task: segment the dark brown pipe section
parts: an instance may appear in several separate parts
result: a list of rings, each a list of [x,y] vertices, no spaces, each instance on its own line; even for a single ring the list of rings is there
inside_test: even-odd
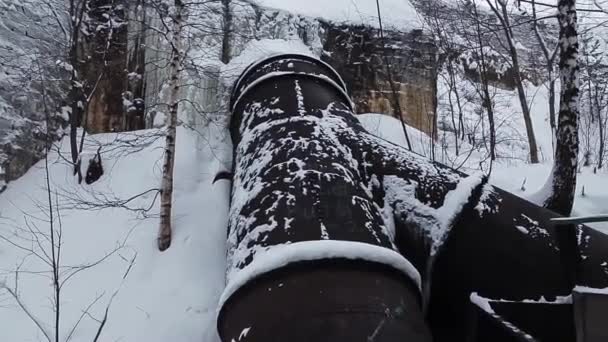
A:
[[[398,254],[383,217],[381,199],[367,169],[339,134],[341,127],[353,126],[362,129],[353,114],[353,109],[344,84],[337,73],[326,64],[312,57],[296,55],[283,55],[268,58],[249,67],[234,86],[231,103],[233,113],[231,131],[235,147],[232,198],[229,224],[228,287],[218,318],[218,330],[222,341],[265,341],[430,341],[430,334],[422,316],[418,273],[408,261]],[[307,242],[313,243],[310,250],[304,249],[284,261],[285,255],[274,252]],[[313,244],[329,240],[353,244],[352,248],[339,251],[332,249],[332,244]],[[392,253],[391,261],[382,257],[383,251]],[[239,283],[244,274],[247,279]]]
[[[298,263],[263,275],[239,290],[238,294],[224,305],[218,327],[223,341],[313,341],[430,341],[429,333],[420,310],[420,300],[417,290],[407,278],[382,265],[360,261],[356,263],[348,260],[335,259],[312,263]],[[241,336],[245,328],[247,336]]]
[[[500,305],[506,319],[531,336],[574,336],[572,318],[546,311],[553,305],[535,306],[554,320],[537,320],[524,324],[530,301],[568,296],[576,284],[599,289],[608,287],[608,236],[585,226],[556,226],[551,223],[554,213],[488,184],[485,177],[470,177],[369,134],[354,116],[352,103],[338,74],[326,64],[308,56],[287,55],[270,57],[249,67],[234,87],[231,103],[232,112],[231,133],[235,145],[231,210],[229,218],[227,284],[218,318],[218,331],[223,341],[432,341],[445,342],[482,340],[470,336],[492,336],[485,340],[503,341],[493,322],[471,312],[471,292],[492,300],[507,300],[514,305]]]

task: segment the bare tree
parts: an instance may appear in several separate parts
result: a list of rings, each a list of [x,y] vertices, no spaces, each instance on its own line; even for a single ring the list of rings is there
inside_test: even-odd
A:
[[[479,50],[478,49],[479,58],[481,65],[480,74],[480,78],[482,85],[482,106],[486,111],[488,116],[490,135],[490,149],[489,147],[491,161],[496,160],[496,132],[494,114],[494,110],[489,88],[488,73],[488,67],[485,54],[485,45],[482,36],[482,30],[480,21],[480,17],[477,6],[474,0],[473,5],[473,12],[476,28],[475,33]]]
[[[456,156],[460,154],[460,140],[464,140],[465,134],[465,129],[463,121],[463,101],[460,89],[457,83],[457,77],[459,61],[458,56],[462,49],[454,41],[452,36],[448,33],[449,29],[442,21],[442,16],[441,12],[445,10],[445,4],[441,5],[437,5],[433,4],[427,9],[428,13],[425,18],[438,46],[440,55],[444,56],[442,62],[447,75],[440,74],[444,79],[448,88],[447,96],[452,128],[454,135],[454,143]]]
[[[174,0],[174,12],[172,21],[172,36],[171,45],[172,55],[170,69],[170,106],[169,121],[167,127],[166,143],[161,187],[160,220],[160,224],[158,240],[158,248],[162,251],[168,249],[171,243],[172,230],[171,219],[173,191],[173,175],[175,156],[176,129],[178,120],[179,92],[180,86],[179,82],[182,62],[182,47],[183,15],[184,6],[181,0]]]
[[[532,10],[532,23],[535,35],[540,46],[543,54],[547,76],[549,83],[548,88],[549,118],[550,126],[553,134],[552,139],[553,144],[555,144],[555,134],[556,126],[555,119],[556,115],[555,102],[556,87],[555,86],[556,80],[554,73],[555,60],[560,46],[557,44],[550,50],[544,36],[539,29],[537,12],[535,0],[531,0]]]
[[[507,41],[509,56],[511,60],[517,90],[526,129],[530,153],[530,162],[534,164],[539,163],[538,148],[531,118],[530,110],[527,99],[521,72],[520,58],[516,46],[510,17],[508,9],[509,0],[485,0],[491,9],[500,23]]]
[[[79,171],[78,162],[79,158],[77,136],[77,129],[81,124],[84,113],[85,96],[82,82],[78,72],[80,63],[79,56],[79,45],[81,41],[81,36],[87,5],[86,1],[82,0],[69,0],[69,13],[70,26],[67,59],[69,64],[70,76],[68,99],[70,108],[70,146],[72,162],[74,166],[74,174],[76,175]]]
[[[606,93],[608,89],[605,84],[602,90],[602,95],[600,95],[600,91],[597,87],[594,96],[596,103],[598,124],[599,134],[599,145],[597,159],[597,169],[602,169],[604,166],[604,160],[606,152],[606,130],[608,126],[608,113],[600,106],[600,100],[605,105]],[[604,117],[602,117],[602,110],[604,113]],[[605,101],[602,101],[599,99],[603,99]]]
[[[596,156],[595,162],[598,169],[602,168],[604,163],[606,126],[608,114],[605,109],[608,104],[608,66],[605,61],[605,53],[598,39],[595,35],[582,32],[580,36],[581,52],[583,56],[581,60],[581,80],[582,86],[581,93],[581,97],[585,99],[584,104],[587,104],[581,110],[582,139],[584,160],[582,165],[590,166],[592,162],[592,156]]]
[[[64,249],[64,230],[57,192],[53,192],[51,176],[49,169],[49,155],[53,142],[53,138],[47,128],[46,135],[44,165],[46,199],[35,203],[39,211],[46,214],[46,217],[40,217],[24,212],[24,226],[16,225],[12,234],[6,235],[0,234],[0,240],[12,247],[25,253],[23,261],[14,271],[14,282],[11,287],[6,281],[0,281],[0,290],[6,291],[42,334],[47,342],[69,342],[85,316],[90,315],[91,308],[104,296],[99,294],[83,311],[81,315],[70,328],[63,340],[61,333],[63,324],[62,313],[63,290],[65,285],[75,278],[80,273],[91,269],[107,260],[125,247],[126,239],[119,243],[115,248],[96,260],[78,265],[65,265],[62,258]],[[51,279],[52,289],[51,299],[53,315],[51,328],[25,304],[19,286],[19,277],[21,273],[35,274]],[[47,127],[50,127],[51,113],[47,100],[44,72],[39,62],[37,70],[42,90],[42,103]],[[26,258],[33,257],[46,266],[47,270],[33,272],[21,269]],[[101,334],[108,318],[108,311],[113,299],[117,293],[117,289],[110,299],[106,307],[106,312],[97,329],[93,341],[97,341],[97,337]],[[125,280],[135,260],[135,255],[122,279]],[[48,227],[46,231],[40,226],[41,222]]]
[[[231,43],[232,41],[233,19],[233,13],[231,7],[232,0],[221,0],[222,6],[222,48],[220,60],[226,64],[230,61],[232,49]]]

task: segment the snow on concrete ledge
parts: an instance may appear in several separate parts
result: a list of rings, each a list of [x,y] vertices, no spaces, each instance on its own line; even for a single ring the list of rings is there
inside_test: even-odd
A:
[[[562,296],[555,296],[555,300],[549,300],[542,296],[538,299],[509,300],[501,299],[491,299],[480,296],[477,292],[473,292],[470,297],[471,302],[477,305],[485,311],[489,313],[494,311],[489,307],[490,303],[509,303],[532,304],[549,304],[553,305],[572,304],[572,295]]]
[[[299,242],[271,247],[265,251],[256,253],[253,261],[243,269],[235,270],[228,275],[228,283],[220,299],[218,309],[222,306],[237,290],[256,277],[290,264],[303,261],[313,261],[327,259],[338,259],[363,260],[388,265],[408,276],[420,290],[420,274],[412,264],[400,254],[390,249],[361,242],[330,240]]]
[[[499,321],[505,328],[509,329],[524,341],[528,341],[533,342],[537,341],[534,337],[522,330],[518,327],[503,317],[497,314],[492,308],[490,304],[492,302],[498,302],[496,301],[506,302],[502,300],[492,300],[483,297],[479,295],[474,291],[470,296],[470,301],[477,306],[486,313]],[[541,301],[531,301],[526,300],[525,303],[540,303],[563,304],[559,301],[567,300],[568,297],[561,297],[555,302],[549,302],[541,298]]]
[[[576,286],[573,291],[578,293],[585,294],[597,294],[608,295],[608,288],[593,288],[585,286]]]

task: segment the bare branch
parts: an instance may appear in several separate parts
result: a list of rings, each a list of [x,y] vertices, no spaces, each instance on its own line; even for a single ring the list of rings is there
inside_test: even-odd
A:
[[[30,310],[23,302],[16,292],[15,292],[4,283],[0,283],[0,289],[4,289],[10,294],[21,309],[43,334],[48,342],[52,342],[51,333],[46,329],[42,323]]]

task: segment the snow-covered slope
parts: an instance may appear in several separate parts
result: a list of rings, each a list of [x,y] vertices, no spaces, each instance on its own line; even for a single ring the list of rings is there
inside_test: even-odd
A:
[[[408,147],[407,143],[401,122],[397,119],[384,114],[371,113],[357,115],[357,118],[369,132],[379,137],[401,146]],[[406,129],[413,151],[424,156],[430,156],[431,146],[431,140],[429,136],[423,132],[412,127],[406,125]]]
[[[98,297],[102,296],[90,309],[91,317],[85,316],[73,336],[73,341],[89,341],[99,325],[93,318],[101,318],[111,296],[118,290],[109,312],[108,322],[100,340],[145,341],[217,341],[215,322],[217,302],[224,286],[226,225],[228,185],[224,180],[212,186],[211,181],[216,171],[225,168],[224,157],[231,147],[224,144],[225,132],[210,125],[204,136],[182,127],[178,132],[175,201],[175,238],[172,246],[165,254],[157,251],[155,241],[158,226],[156,205],[143,219],[140,212],[117,208],[82,210],[62,208],[66,206],[86,206],[86,202],[72,200],[77,193],[84,199],[100,199],[127,198],[154,188],[159,184],[162,139],[155,139],[159,132],[152,130],[125,135],[109,134],[90,136],[88,149],[94,151],[99,144],[104,144],[103,157],[106,173],[100,181],[90,186],[75,184],[68,165],[55,152],[51,154],[50,172],[52,189],[58,193],[63,231],[62,266],[84,265],[98,260],[124,243],[123,247],[99,264],[74,276],[63,290],[61,330],[65,338],[86,307]],[[44,231],[49,226],[35,217],[45,217],[45,209],[37,207],[37,203],[44,205],[46,197],[44,163],[40,162],[22,178],[10,184],[8,190],[0,196],[0,235],[15,242],[24,243],[16,235],[28,237],[27,223]],[[48,277],[48,267],[36,258],[4,241],[0,241],[0,280],[14,288],[16,268],[20,270],[18,284],[19,294],[24,303],[47,328],[51,328],[52,316],[49,304],[52,289]],[[494,171],[492,181],[499,186],[524,196],[541,185],[549,171],[549,164],[515,168],[498,164]],[[3,326],[2,336],[5,341],[41,340],[42,334],[6,292],[0,292],[0,321],[11,323]],[[608,178],[605,174],[595,175],[584,169],[580,184],[586,186],[586,197],[577,196],[575,211],[581,214],[607,212],[608,197],[602,190],[608,188]],[[401,127],[396,119],[377,114],[367,114],[359,117],[368,130],[398,144],[404,145]],[[424,154],[424,133],[408,128],[415,149]],[[148,207],[155,197],[151,192],[127,204],[132,209]],[[521,191],[520,177],[528,177],[526,193]],[[125,150],[136,138],[140,143]],[[134,265],[123,280],[132,260]]]
[[[496,162],[493,167],[490,182],[523,198],[530,198],[543,186],[552,168],[552,157],[540,164],[532,165],[521,161],[517,162],[507,159]],[[573,216],[583,216],[603,214],[608,214],[608,172],[604,170],[594,174],[592,168],[582,168],[578,179]],[[404,135],[399,120],[385,115],[377,114],[364,114],[357,116],[366,129],[372,133],[401,146],[406,146]],[[427,135],[408,126],[408,131],[413,151],[423,155],[430,156],[430,140]],[[479,158],[484,157],[476,154],[464,161],[463,171],[473,173],[478,169]],[[441,151],[440,147],[436,146],[436,159],[441,161],[462,160],[453,155],[453,150]],[[608,234],[608,223],[598,223],[591,226]],[[541,136],[541,142],[550,144],[549,136]],[[471,146],[463,146],[464,150]],[[538,127],[541,132],[544,128]],[[445,157],[444,153],[450,155]]]
[[[99,298],[89,309],[72,336],[72,341],[91,341],[112,295],[116,292],[100,341],[163,341],[202,342],[217,341],[215,323],[217,300],[224,286],[226,226],[229,185],[225,180],[212,185],[212,180],[216,171],[225,168],[225,156],[230,154],[231,147],[224,145],[225,131],[210,125],[203,135],[185,128],[178,129],[174,201],[174,240],[170,249],[162,254],[156,248],[158,201],[154,202],[155,192],[145,192],[160,186],[160,165],[164,141],[156,130],[142,131],[130,134],[106,134],[90,136],[87,150],[94,151],[101,143],[105,173],[99,181],[91,185],[77,185],[68,165],[55,151],[50,154],[49,171],[53,200],[58,199],[63,239],[61,252],[62,278],[66,277],[77,268],[104,259],[100,264],[75,274],[62,289],[61,312],[61,340],[65,340],[87,306]],[[30,252],[17,248],[15,244],[34,249],[37,255],[45,255],[38,245],[28,240],[32,237],[28,227],[48,233],[44,163],[40,162],[23,177],[11,183],[0,197],[0,280],[13,290],[16,284],[18,294],[23,303],[51,334],[53,318],[50,302],[52,291],[49,266]],[[6,291],[0,289],[0,341],[44,341],[42,333]],[[88,208],[89,200],[111,206],[118,199],[124,200],[142,193],[122,208]],[[48,240],[38,233],[43,249],[48,250]],[[66,156],[68,149],[64,141],[59,151]],[[138,211],[153,204],[149,212]],[[60,221],[56,218],[56,229]]]

